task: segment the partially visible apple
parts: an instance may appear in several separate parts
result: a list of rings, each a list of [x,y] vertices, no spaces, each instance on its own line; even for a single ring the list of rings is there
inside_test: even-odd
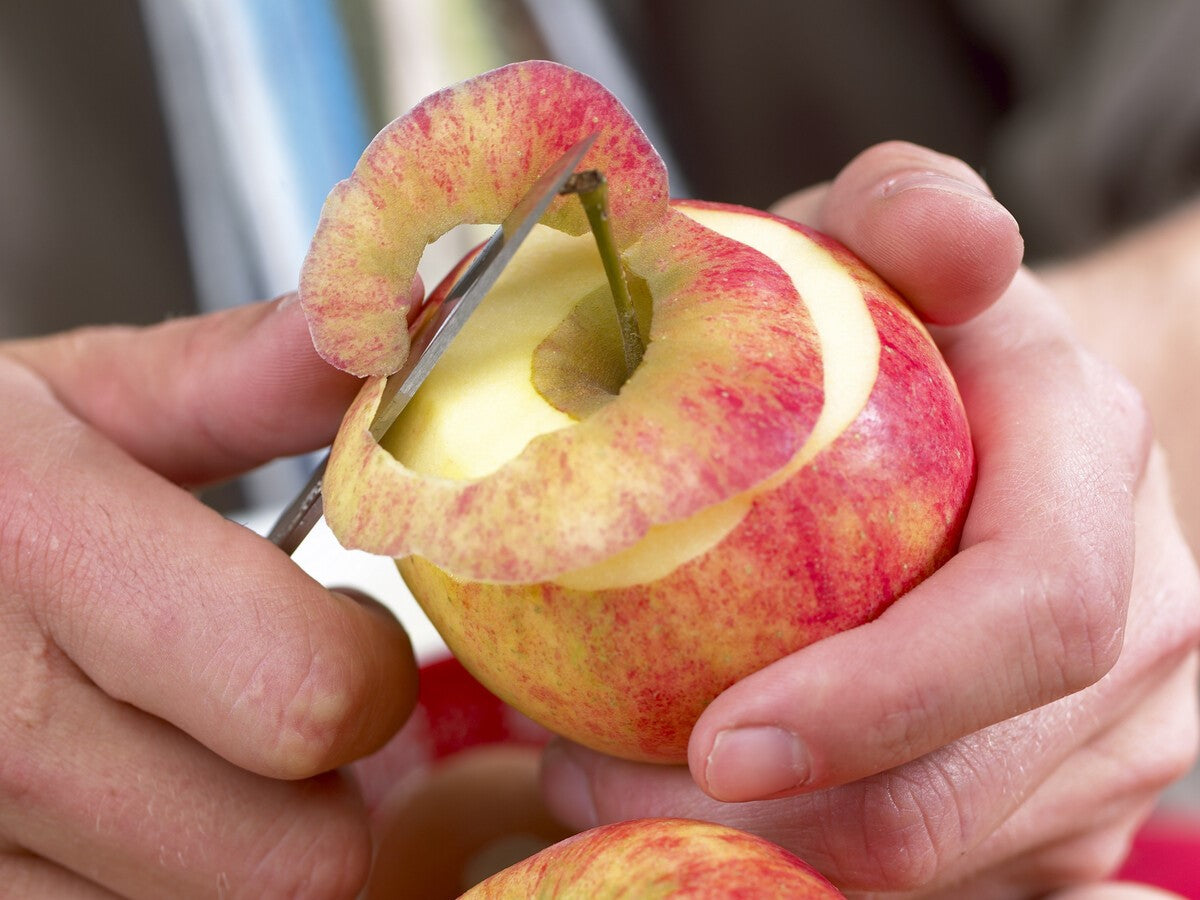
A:
[[[801,860],[770,841],[727,827],[688,819],[641,819],[598,827],[566,839],[494,875],[464,894],[462,900],[524,900],[528,898],[637,898],[641,900],[665,900],[669,898],[736,898],[814,900],[844,897],[830,882]]]
[[[682,762],[691,727],[706,705],[729,684],[818,639],[869,620],[939,566],[956,547],[972,484],[974,463],[967,423],[953,381],[928,335],[896,294],[845,248],[799,225],[754,210],[699,203],[667,203],[666,173],[636,124],[599,84],[560,65],[535,61],[496,70],[429,99],[382,132],[329,202],[305,267],[300,290],[319,351],[351,372],[374,373],[346,416],[325,477],[326,516],[342,543],[396,557],[409,586],[458,658],[501,698],[560,734],[608,753],[649,761]],[[626,381],[601,261],[568,197],[560,198],[382,443],[368,433],[387,372],[404,353],[405,302],[416,265],[411,251],[459,220],[498,219],[557,154],[594,128],[602,135],[584,164],[602,169],[611,185],[613,223],[647,343],[644,360]]]

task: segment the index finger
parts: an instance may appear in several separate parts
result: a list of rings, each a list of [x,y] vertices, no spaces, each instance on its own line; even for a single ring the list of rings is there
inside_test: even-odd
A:
[[[302,777],[335,767],[376,749],[400,726],[415,701],[415,667],[406,633],[388,613],[324,589],[271,544],[199,503],[192,495],[142,466],[105,437],[77,422],[31,374],[8,371],[3,373],[14,398],[8,409],[22,424],[6,441],[0,495],[5,540],[0,543],[0,586],[14,602],[22,603],[47,636],[106,694],[167,720],[238,766],[276,777]]]

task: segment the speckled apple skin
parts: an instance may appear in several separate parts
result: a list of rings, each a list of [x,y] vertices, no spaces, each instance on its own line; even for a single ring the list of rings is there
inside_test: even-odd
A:
[[[621,102],[590,77],[554,62],[534,60],[502,67],[433,94],[385,127],[366,149],[350,177],[337,184],[328,197],[300,275],[299,294],[317,350],[330,364],[359,376],[391,374],[399,369],[408,353],[407,320],[418,262],[425,246],[461,223],[501,223],[540,175],[580,139],[593,132],[599,135],[580,167],[601,169],[608,180],[613,226],[619,247],[638,239],[667,209],[668,179],[660,157]],[[586,219],[575,197],[557,198],[542,222],[575,235],[587,229]]]
[[[844,896],[820,874],[786,850],[759,837],[727,827],[686,819],[643,819],[601,826],[560,842],[495,875],[465,893],[462,900],[525,900],[529,898],[605,898],[609,900],[665,900],[675,897],[720,900],[830,900]]]
[[[417,556],[398,561],[405,580],[453,652],[475,676],[501,698],[559,734],[603,752],[635,760],[682,764],[693,724],[708,703],[733,682],[821,638],[867,622],[934,571],[957,547],[973,484],[974,461],[967,421],[953,380],[935,346],[895,293],[847,250],[830,239],[795,225],[835,255],[860,284],[881,341],[879,374],[863,410],[844,432],[787,481],[757,496],[745,518],[716,546],[654,583],[585,593],[548,582],[520,585],[459,581]]]

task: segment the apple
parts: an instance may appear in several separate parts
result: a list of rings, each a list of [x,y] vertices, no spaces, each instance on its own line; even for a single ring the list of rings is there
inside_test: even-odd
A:
[[[340,428],[324,480],[326,518],[343,544],[394,557],[411,590],[456,656],[499,697],[557,733],[607,753],[653,762],[682,763],[692,725],[708,703],[733,682],[821,638],[869,621],[936,569],[956,549],[973,482],[974,460],[966,418],[953,380],[929,335],[895,292],[846,249],[824,235],[760,211],[700,202],[671,202],[662,163],[628,112],[596,81],[551,62],[527,62],[499,69],[434,95],[382,131],[329,199],[302,274],[300,292],[319,353],[339,366],[368,378]],[[583,164],[601,170],[609,182],[612,230],[645,340],[645,356],[632,374],[625,371],[604,268],[575,197],[559,197],[387,436],[376,442],[368,431],[387,375],[407,351],[408,298],[420,248],[460,221],[499,221],[558,154],[593,129],[601,134]],[[426,302],[440,302],[450,278]]]
[[[686,819],[642,819],[601,826],[564,840],[488,878],[464,894],[462,900],[500,900],[504,898],[607,897],[669,898],[674,897],[744,897],[813,900],[844,897],[823,876],[786,850],[759,837],[724,826]]]

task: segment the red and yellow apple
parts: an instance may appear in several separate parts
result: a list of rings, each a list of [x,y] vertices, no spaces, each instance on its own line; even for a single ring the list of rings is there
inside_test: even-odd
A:
[[[686,819],[640,819],[599,827],[566,839],[494,875],[464,894],[462,900],[503,900],[509,898],[665,898],[786,898],[790,900],[830,900],[844,896],[816,871],[784,849],[764,839],[728,827]]]
[[[867,621],[941,565],[957,545],[974,475],[970,434],[954,383],[929,336],[897,295],[843,246],[799,225],[751,209],[670,200],[662,162],[626,110],[595,81],[554,63],[528,62],[494,71],[432,96],[381,132],[327,203],[301,278],[301,296],[319,352],[338,367],[369,377],[340,428],[325,479],[326,518],[342,543],[396,558],[408,585],[455,655],[499,697],[555,731],[599,750],[639,760],[681,762],[692,725],[708,703],[728,685],[813,641]],[[386,377],[406,354],[410,290],[421,248],[461,221],[499,221],[558,154],[592,130],[601,135],[583,162],[608,178],[614,233],[640,316],[647,351],[635,372],[625,374],[603,267],[575,197],[559,197],[388,435],[376,442],[368,432]]]

